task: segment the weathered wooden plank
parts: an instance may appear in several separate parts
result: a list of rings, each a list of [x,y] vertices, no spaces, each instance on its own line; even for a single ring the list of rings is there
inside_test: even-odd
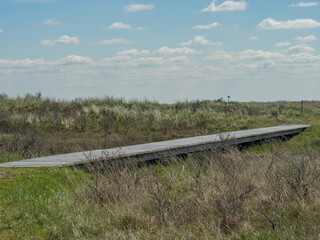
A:
[[[307,125],[283,125],[285,126],[280,126],[247,130],[237,131],[211,135],[186,138],[166,141],[143,144],[101,150],[97,150],[73,153],[36,158],[0,164],[0,167],[57,167],[81,165],[87,163],[88,160],[93,161],[110,158],[114,159],[133,158],[137,159],[139,161],[146,161],[158,159],[169,156],[189,153],[203,151],[216,148],[226,143],[230,145],[249,144],[255,142],[273,138],[284,137],[298,134],[302,132],[309,126]]]

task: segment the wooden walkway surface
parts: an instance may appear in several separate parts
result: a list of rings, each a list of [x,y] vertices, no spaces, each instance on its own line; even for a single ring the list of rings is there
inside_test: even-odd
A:
[[[5,163],[0,164],[0,167],[58,167],[82,165],[89,162],[100,161],[107,158],[118,159],[135,159],[139,161],[147,161],[159,159],[170,156],[186,154],[196,152],[204,151],[217,148],[223,144],[234,145],[240,145],[251,144],[256,142],[274,138],[285,137],[290,137],[303,132],[309,125],[286,125],[284,126],[280,126],[247,130],[238,131],[202,136],[165,141],[115,148],[101,150],[97,150],[58,155],[37,158]]]

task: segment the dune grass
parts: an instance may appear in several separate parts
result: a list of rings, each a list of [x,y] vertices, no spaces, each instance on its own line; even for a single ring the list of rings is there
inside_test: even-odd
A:
[[[298,150],[294,152],[282,148],[278,143],[271,152],[261,154],[241,152],[231,149],[224,152],[217,151],[209,153],[194,155],[184,162],[178,159],[168,159],[161,164],[144,167],[131,166],[110,168],[89,173],[78,170],[63,169],[5,170],[6,175],[1,176],[1,216],[0,235],[1,239],[154,239],[162,238],[167,239],[179,238],[196,239],[203,238],[236,239],[240,238],[271,239],[315,239],[319,235],[320,189],[319,175],[320,171],[319,152]]]
[[[55,101],[37,96],[29,95],[23,98],[12,99],[5,96],[0,97],[0,130],[1,134],[0,161],[13,161],[26,157],[124,145],[227,131],[286,124],[312,124],[306,131],[287,142],[272,142],[240,152],[234,148],[200,154],[193,154],[185,161],[174,158],[166,159],[157,165],[143,166],[111,166],[107,169],[95,169],[91,173],[82,170],[63,168],[19,169],[0,169],[0,239],[189,239],[317,239],[320,235],[319,221],[320,205],[320,159],[319,155],[320,137],[319,119],[320,103],[312,102],[306,104],[305,115],[300,115],[299,103],[227,103],[219,101],[185,102],[173,104],[161,104],[154,102],[125,101],[111,98],[78,100],[73,102]]]
[[[0,143],[0,151],[15,154],[25,158],[55,154],[73,152],[84,150],[101,149],[164,140],[230,131],[286,124],[308,124],[319,126],[319,104],[315,102],[306,102],[305,115],[300,115],[300,103],[295,102],[285,103],[241,103],[235,102],[227,103],[219,100],[213,101],[178,102],[174,104],[160,104],[156,102],[142,101],[126,101],[107,97],[103,99],[80,99],[68,102],[43,98],[39,95],[28,95],[18,98],[10,98],[4,95],[0,95]]]

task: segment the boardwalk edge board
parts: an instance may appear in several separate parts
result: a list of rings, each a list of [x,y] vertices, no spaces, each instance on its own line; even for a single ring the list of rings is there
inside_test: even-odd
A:
[[[24,168],[47,167],[58,167],[84,165],[90,162],[94,162],[119,159],[127,162],[129,158],[140,162],[160,159],[165,157],[181,155],[191,153],[204,151],[217,148],[223,145],[239,145],[254,144],[255,142],[264,141],[270,139],[291,137],[304,131],[310,125],[285,125],[272,127],[247,130],[236,131],[210,135],[178,139],[166,141],[135,145],[101,150],[97,150],[57,155],[4,163],[0,164],[0,167],[19,167]]]

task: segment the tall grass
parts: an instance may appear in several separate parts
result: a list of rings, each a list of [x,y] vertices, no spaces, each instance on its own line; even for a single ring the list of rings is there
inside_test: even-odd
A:
[[[86,150],[101,149],[163,140],[200,135],[218,133],[226,131],[239,130],[252,128],[294,123],[318,123],[319,104],[315,102],[307,103],[304,117],[300,115],[299,103],[242,103],[234,102],[228,103],[220,100],[214,101],[203,101],[179,102],[172,104],[160,104],[156,102],[144,101],[127,101],[120,99],[106,97],[101,99],[77,99],[73,101],[63,101],[45,98],[40,94],[30,95],[22,97],[10,98],[5,95],[0,95],[0,151],[13,154],[17,154],[25,158]]]
[[[6,236],[19,237],[21,233],[30,237],[64,239],[149,239],[163,238],[168,239],[179,238],[194,239],[203,238],[236,239],[240,238],[267,239],[315,239],[319,236],[320,188],[319,176],[320,172],[319,152],[301,150],[294,152],[273,146],[274,149],[262,154],[249,154],[232,149],[210,152],[192,156],[185,161],[178,159],[168,159],[163,163],[146,167],[135,165],[112,165],[103,169],[94,167],[92,173],[77,171],[48,169],[44,172],[36,171],[27,176],[21,175],[15,177],[12,188],[4,190],[6,204],[17,206],[20,229],[16,232],[8,231]],[[2,229],[7,226],[3,222]]]

